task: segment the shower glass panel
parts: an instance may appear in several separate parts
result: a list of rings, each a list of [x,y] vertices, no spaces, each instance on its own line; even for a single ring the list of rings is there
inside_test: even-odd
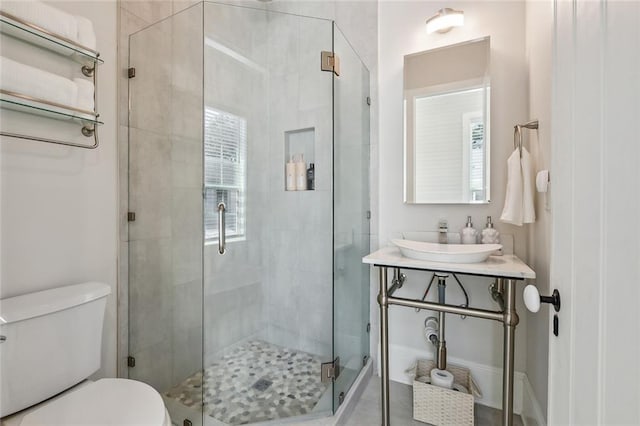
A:
[[[368,71],[332,21],[269,11],[267,5],[260,9],[204,1],[130,36],[130,65],[137,73],[130,81],[130,210],[137,214],[130,226],[130,278],[129,345],[136,364],[128,370],[130,377],[149,383],[161,392],[175,424],[230,425],[273,421],[277,424],[329,416],[338,408],[341,392],[347,393],[368,354],[368,271],[360,263],[369,246],[368,207],[369,113],[366,101],[369,86]],[[340,76],[321,70],[321,52],[333,52],[334,46],[343,66]],[[337,380],[322,380],[321,365],[338,357],[342,361]],[[297,180],[287,183],[286,172],[297,168]]]
[[[333,215],[334,251],[334,314],[333,335],[335,356],[340,358],[341,370],[334,387],[334,412],[339,405],[369,357],[369,337],[367,333],[369,318],[369,266],[362,263],[362,258],[369,253],[370,244],[369,211],[369,131],[369,72],[338,27],[334,23],[334,51],[340,62],[340,74],[334,76],[334,173],[333,181],[334,197]]]
[[[130,67],[135,67],[137,75],[129,80],[129,210],[135,213],[135,221],[129,222],[129,354],[135,361],[135,366],[129,368],[129,377],[150,384],[161,393],[174,422],[181,424],[187,418],[195,425],[202,424],[201,399],[196,396],[182,404],[173,397],[177,386],[202,370],[202,258],[203,254],[202,185],[202,5],[197,5],[130,36]]]
[[[207,236],[204,254],[204,341],[205,415],[227,424],[279,421],[295,416],[331,415],[331,383],[321,382],[321,363],[332,359],[331,224],[332,76],[320,69],[320,52],[332,50],[332,27],[330,21],[214,3],[204,3],[204,116],[205,224]],[[315,162],[314,190],[286,191],[285,164],[292,157],[300,155],[307,164],[303,171],[306,184],[308,162]],[[225,202],[226,254],[219,255],[218,216],[217,205]]]

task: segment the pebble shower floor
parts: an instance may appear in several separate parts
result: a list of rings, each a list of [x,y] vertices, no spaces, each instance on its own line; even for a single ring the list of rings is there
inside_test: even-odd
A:
[[[307,414],[311,412],[328,386],[320,381],[320,357],[303,352],[278,346],[258,340],[252,340],[239,346],[204,370],[204,389],[202,372],[196,373],[165,393],[165,397],[174,399],[189,407],[196,407],[202,404],[206,414],[226,424],[235,425],[254,423]]]

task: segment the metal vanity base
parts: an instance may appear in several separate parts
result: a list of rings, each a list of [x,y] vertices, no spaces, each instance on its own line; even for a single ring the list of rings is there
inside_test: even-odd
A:
[[[515,305],[515,291],[516,279],[508,278],[497,278],[498,284],[492,296],[501,303],[502,311],[495,311],[479,309],[394,297],[393,293],[400,287],[395,282],[391,288],[387,288],[387,271],[389,266],[374,264],[379,270],[379,289],[378,302],[380,306],[381,373],[382,426],[390,426],[389,395],[389,347],[388,324],[389,320],[388,311],[390,305],[394,305],[424,309],[440,312],[471,316],[478,318],[499,321],[504,325],[503,370],[502,426],[513,426],[513,388],[514,366],[514,349],[515,329],[519,321]]]

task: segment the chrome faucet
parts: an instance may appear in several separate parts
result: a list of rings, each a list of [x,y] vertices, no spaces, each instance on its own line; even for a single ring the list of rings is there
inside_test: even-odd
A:
[[[439,221],[438,239],[438,243],[443,244],[447,244],[448,242],[448,238],[447,234],[448,232],[448,226],[447,221],[443,219]]]

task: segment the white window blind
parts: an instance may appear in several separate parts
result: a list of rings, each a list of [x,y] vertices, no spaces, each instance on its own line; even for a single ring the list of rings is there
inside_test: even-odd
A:
[[[476,111],[482,111],[483,93],[481,88],[466,88],[457,91],[434,94],[418,94],[413,98],[414,106],[414,155],[415,181],[414,185],[415,199],[424,202],[466,202],[470,200],[470,189],[474,184],[472,175],[477,169],[472,170],[472,163],[479,153],[484,157],[484,148],[479,151],[473,149],[474,138],[478,136],[476,125],[477,120],[472,121],[468,128],[469,134],[465,137],[464,116]],[[482,125],[482,115],[478,114],[480,121]]]
[[[244,236],[245,230],[246,172],[247,136],[247,126],[246,119],[230,113],[206,107],[205,111],[204,152],[204,181],[205,191],[204,198],[205,240],[218,240],[218,214],[217,207],[220,202],[224,202],[226,207],[225,224],[226,238]]]
[[[470,126],[470,178],[470,188],[472,200],[480,200],[484,199],[484,177],[485,173],[484,168],[485,161],[484,136],[484,124],[481,115],[471,121]]]

